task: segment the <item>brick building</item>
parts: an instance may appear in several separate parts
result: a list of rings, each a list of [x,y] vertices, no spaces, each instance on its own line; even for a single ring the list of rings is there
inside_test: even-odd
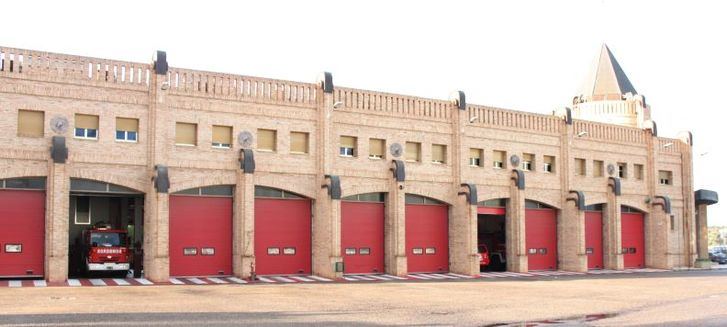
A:
[[[316,83],[303,83],[168,67],[165,52],[158,52],[151,64],[127,62],[0,47],[0,228],[0,251],[0,276],[41,276],[50,281],[63,281],[77,271],[79,231],[102,219],[129,231],[130,241],[147,278],[162,282],[172,276],[273,274],[278,275],[313,274],[334,279],[348,273],[452,272],[471,276],[479,271],[478,248],[487,245],[493,254],[499,247],[504,269],[519,272],[544,269],[578,271],[640,267],[667,268],[700,265],[706,257],[706,206],[717,201],[715,192],[693,190],[691,133],[674,138],[659,137],[643,95],[639,95],[605,45],[582,92],[573,98],[573,110],[566,108],[544,115],[466,103],[464,92],[454,92],[451,99],[441,100],[338,87],[327,72]]]

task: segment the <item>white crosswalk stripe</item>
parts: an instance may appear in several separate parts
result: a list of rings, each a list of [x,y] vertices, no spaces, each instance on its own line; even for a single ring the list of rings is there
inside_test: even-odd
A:
[[[208,277],[207,280],[211,281],[216,284],[227,284],[230,283],[226,281],[219,278],[213,277]]]
[[[432,275],[445,278],[448,279],[460,279],[457,277],[446,274],[432,274]]]
[[[22,285],[22,281],[18,280],[12,280],[8,282],[8,286],[11,287],[21,287]]]
[[[389,281],[394,280],[390,278],[382,275],[369,275],[370,278],[372,278],[385,281]]]
[[[272,278],[278,281],[284,282],[287,283],[292,283],[296,281],[282,276],[273,276]]]
[[[262,277],[258,276],[258,280],[259,280],[266,283],[276,283],[276,281],[265,277]]]
[[[301,276],[291,276],[289,277],[298,281],[305,282],[313,282],[314,280]]]
[[[314,279],[318,281],[325,282],[330,282],[333,280],[326,278],[322,277],[313,275],[311,275],[307,277]]]
[[[181,280],[176,278],[171,278],[170,277],[169,282],[176,285],[182,285],[186,284]]]
[[[33,283],[35,287],[46,287],[47,285],[46,281],[44,280],[34,280]]]
[[[198,278],[187,278],[187,280],[193,283],[199,285],[206,284],[208,283]]]
[[[90,283],[94,286],[107,286],[107,285],[103,280],[99,279],[89,279]]]
[[[406,278],[404,277],[397,276],[386,274],[382,275],[382,276],[393,279],[398,280],[406,280]]]
[[[143,285],[152,285],[154,284],[150,281],[144,278],[135,278],[134,280],[139,283]]]
[[[236,277],[227,277],[228,280],[234,283],[239,284],[245,284],[248,282],[246,281]]]
[[[426,280],[434,279],[432,277],[422,276],[422,274],[409,274],[408,276],[412,278]]]
[[[356,279],[357,278],[361,280],[368,281],[373,281],[377,279],[370,277],[366,275],[356,275]]]
[[[464,275],[453,273],[449,273],[446,275],[457,277],[457,278],[470,279],[474,277],[470,276]]]
[[[70,286],[76,287],[77,286],[82,286],[82,285],[78,279],[68,279],[67,284]]]
[[[116,278],[112,280],[119,286],[129,286],[130,284],[129,282],[124,279],[120,279]]]
[[[358,276],[343,276],[343,280],[344,279],[348,281],[362,281],[362,279],[359,279]]]

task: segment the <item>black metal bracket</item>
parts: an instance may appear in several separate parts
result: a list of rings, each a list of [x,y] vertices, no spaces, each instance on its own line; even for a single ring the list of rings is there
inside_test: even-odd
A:
[[[66,163],[68,156],[68,149],[66,146],[66,140],[64,136],[52,136],[52,145],[50,151],[51,157],[54,163]]]
[[[645,129],[649,130],[653,136],[658,136],[657,126],[656,122],[652,120],[649,120],[645,122],[646,124],[644,128]]]
[[[329,184],[324,184],[320,187],[325,188],[329,189],[328,190],[328,194],[330,198],[336,200],[340,200],[341,198],[341,192],[340,177],[336,175],[325,175],[324,177],[329,180]]]
[[[672,208],[670,198],[667,196],[655,196],[656,199],[661,199],[662,201],[661,203],[657,202],[652,203],[655,205],[662,205],[663,208],[666,214],[671,214],[672,212]]]
[[[155,175],[152,179],[154,183],[155,190],[159,193],[168,193],[169,188],[170,184],[168,173],[168,167],[164,165],[155,165]]]
[[[476,205],[478,202],[477,188],[475,184],[471,183],[463,183],[462,182],[461,187],[465,187],[469,190],[465,192],[459,192],[458,195],[467,195],[467,200],[468,204],[472,205]]]
[[[566,107],[565,110],[565,114],[564,118],[565,122],[567,125],[573,125],[572,112],[571,108]]]
[[[403,182],[406,180],[405,165],[403,161],[394,159],[395,160],[392,160],[394,167],[390,169],[393,172],[393,176],[397,182]]]
[[[513,169],[512,171],[511,178],[515,183],[515,184],[519,190],[524,190],[525,188],[525,178],[524,174],[521,170],[517,169]]]
[[[614,177],[609,177],[608,180],[608,186],[612,188],[614,195],[619,196],[621,195],[621,183],[620,178]]]
[[[254,153],[252,149],[241,149],[239,163],[240,161],[240,169],[242,169],[244,173],[249,174],[254,173],[255,169],[255,164]]]
[[[462,91],[456,91],[455,95],[453,96],[453,100],[459,110],[465,110],[466,108],[466,97],[464,92]]]
[[[166,52],[164,51],[157,51],[156,54],[156,59],[154,62],[154,69],[156,74],[161,75],[166,75],[168,71],[168,65],[166,57]]]
[[[702,189],[695,191],[695,201],[697,205],[706,204],[706,205],[710,205],[718,203],[718,193],[714,191]]]
[[[575,191],[571,190],[568,194],[575,194],[575,197],[569,197],[568,200],[571,200],[575,202],[577,207],[579,211],[583,211],[586,209],[585,200],[585,196],[583,192],[581,191]]]
[[[324,93],[333,93],[334,88],[332,78],[332,74],[329,72],[324,72],[323,75],[322,82],[321,80],[322,86],[321,84]]]

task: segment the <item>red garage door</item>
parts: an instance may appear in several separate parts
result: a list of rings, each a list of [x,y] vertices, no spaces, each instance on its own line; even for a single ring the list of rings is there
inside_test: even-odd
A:
[[[169,229],[170,239],[169,243],[170,271],[170,276],[197,276],[232,275],[232,198],[227,196],[204,196],[207,188],[203,188],[197,196],[191,195],[170,195],[169,212]],[[182,192],[194,193],[190,189]]]
[[[602,228],[602,211],[585,211],[585,217],[586,253],[587,257],[588,269],[603,269],[603,244],[602,239],[603,235]]]
[[[553,270],[557,269],[557,243],[556,220],[556,214],[555,210],[538,203],[527,203],[526,204],[525,216],[526,214],[526,248],[528,252],[528,266],[529,270]]]
[[[643,214],[626,208],[627,207],[622,207],[621,221],[622,235],[622,248],[625,268],[643,268],[645,265],[644,218]]]
[[[411,195],[407,195],[407,200],[405,217],[406,221],[406,229],[405,233],[408,270],[411,273],[448,272],[448,206],[437,201],[426,198]]]
[[[34,190],[6,190],[0,190],[0,277],[28,276],[43,277],[44,269],[44,232],[45,210],[45,192]]]
[[[257,275],[278,275],[311,274],[311,204],[310,200],[284,191],[260,187],[256,187],[256,196],[266,196],[255,198],[255,267]],[[279,195],[279,198],[266,198]]]
[[[381,193],[375,193],[370,196],[366,194],[358,195],[344,199],[341,203],[341,243],[344,266],[344,272],[348,274],[384,273],[384,208],[383,197]],[[372,200],[372,202],[362,202]]]

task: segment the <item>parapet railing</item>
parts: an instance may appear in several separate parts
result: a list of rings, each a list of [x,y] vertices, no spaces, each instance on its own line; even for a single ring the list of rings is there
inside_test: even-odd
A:
[[[682,141],[678,139],[668,138],[662,137],[658,137],[657,140],[658,151],[666,153],[680,153],[686,144]]]
[[[484,125],[489,127],[514,129],[534,131],[554,134],[560,132],[560,129],[563,124],[563,119],[555,116],[516,111],[480,105],[468,105],[467,108],[469,120],[475,125]]]
[[[589,121],[575,120],[574,123],[574,133],[578,134],[585,132],[585,133],[582,137],[585,139],[596,139],[633,144],[646,144],[646,131],[642,129],[594,122]]]
[[[4,47],[0,47],[0,74],[4,76],[37,80],[64,81],[81,84],[106,86],[111,85],[139,89],[148,89],[151,71],[151,64],[146,64],[78,56]]]
[[[224,99],[243,100],[268,103],[303,106],[315,106],[317,102],[317,94],[318,88],[317,84],[296,82],[263,78],[208,72],[177,68],[169,68],[168,77],[171,94],[220,98]]]
[[[423,98],[348,88],[336,87],[334,90],[334,101],[343,103],[340,110],[380,114],[399,117],[409,117],[421,119],[440,121],[451,121],[453,106],[449,101]]]

